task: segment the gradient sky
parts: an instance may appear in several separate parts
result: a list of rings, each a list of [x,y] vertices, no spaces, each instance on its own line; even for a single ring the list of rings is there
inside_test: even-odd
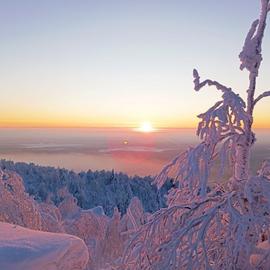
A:
[[[202,77],[208,77],[229,85],[239,93],[245,95],[248,83],[248,74],[239,70],[238,55],[242,47],[245,36],[253,19],[257,18],[259,9],[259,1],[253,0],[193,0],[45,0],[0,0],[0,91],[1,95],[0,118],[0,126],[138,126],[141,121],[151,121],[155,127],[191,127],[196,125],[196,115],[203,112],[219,98],[220,94],[212,88],[197,93],[193,90],[192,67],[198,68]],[[264,59],[258,83],[258,93],[270,89],[270,29],[267,29],[264,44]],[[260,102],[256,110],[255,119],[257,127],[270,127],[270,99]]]

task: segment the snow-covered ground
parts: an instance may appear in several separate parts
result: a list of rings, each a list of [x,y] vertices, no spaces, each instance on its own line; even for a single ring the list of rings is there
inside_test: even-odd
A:
[[[85,268],[89,257],[87,248],[84,242],[77,237],[66,234],[43,232],[29,229],[16,225],[0,222],[0,269],[15,270],[77,270]]]

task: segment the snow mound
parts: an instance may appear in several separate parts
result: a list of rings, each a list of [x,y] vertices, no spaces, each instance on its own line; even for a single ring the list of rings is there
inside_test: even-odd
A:
[[[89,257],[87,248],[82,240],[74,236],[63,234],[44,232],[23,228],[23,227],[6,223],[0,222],[0,269],[19,270],[78,270],[85,269]]]

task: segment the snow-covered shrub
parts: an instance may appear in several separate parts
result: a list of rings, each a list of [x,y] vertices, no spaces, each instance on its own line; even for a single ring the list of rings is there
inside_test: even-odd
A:
[[[6,222],[15,224],[38,230],[42,229],[42,219],[41,215],[39,211],[39,205],[31,198],[25,192],[23,182],[20,176],[13,172],[9,171],[5,171],[0,170],[0,222]]]

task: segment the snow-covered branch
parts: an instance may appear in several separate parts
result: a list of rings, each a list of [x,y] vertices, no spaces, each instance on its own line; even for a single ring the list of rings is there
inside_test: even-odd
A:
[[[255,20],[252,24],[248,33],[245,40],[244,44],[243,49],[239,55],[240,60],[241,62],[240,69],[242,70],[245,68],[251,72],[256,67],[258,62],[262,60],[261,54],[257,52],[258,40],[256,36],[254,36],[256,30],[259,23],[259,20]]]
[[[197,116],[202,119],[201,120],[198,125],[197,134],[202,139],[208,141],[218,141],[220,137],[221,137],[231,132],[243,133],[243,127],[248,123],[249,117],[246,112],[245,109],[246,106],[245,103],[239,95],[235,94],[232,90],[227,90],[222,96],[223,100],[218,102],[204,113]]]
[[[258,101],[265,97],[270,96],[270,91],[265,91],[265,92],[261,94],[254,100],[253,105],[254,107]]]
[[[200,82],[200,77],[198,72],[195,68],[193,71],[194,83],[194,88],[197,92],[198,91],[202,88],[207,85],[212,86],[214,86],[218,89],[216,90],[221,90],[223,92],[231,90],[231,88],[227,87],[216,81],[214,81],[209,79],[203,80],[205,81]]]
[[[223,85],[216,81],[213,81],[208,79],[200,83],[200,77],[198,72],[195,68],[193,71],[194,83],[194,88],[197,92],[203,87],[207,85],[214,86],[219,90],[223,92],[222,96],[223,100],[218,102],[204,113],[197,116],[202,119],[198,126],[197,135],[202,139],[208,141],[218,141],[220,137],[230,132],[241,132],[244,130],[242,128],[247,124],[250,119],[245,110],[246,105],[243,99],[230,88]]]
[[[262,61],[261,48],[262,41],[266,24],[266,20],[267,14],[269,10],[269,0],[261,0],[261,11],[260,18],[254,21],[251,26],[249,31],[246,37],[243,48],[239,56],[241,62],[240,69],[242,70],[245,68],[250,72],[257,76],[261,61]]]
[[[232,191],[228,193],[214,191],[209,194],[208,198],[198,203],[177,205],[161,210],[153,216],[151,220],[136,233],[129,243],[129,247],[123,257],[123,269],[221,269],[257,269],[249,259],[260,252],[265,256],[268,250],[259,250],[256,245],[260,242],[262,234],[269,234],[269,229],[264,225],[269,224],[269,190],[270,185],[269,181],[259,178],[255,181],[251,181],[244,191],[247,195],[250,211],[247,211],[247,205],[243,204],[237,192]],[[253,193],[256,189],[256,195]]]
[[[159,187],[162,186],[170,174],[174,177],[174,181],[178,183],[179,189],[184,191],[187,194],[182,196],[188,196],[194,198],[198,197],[198,199],[206,196],[208,183],[208,179],[210,171],[210,164],[213,153],[214,155],[215,144],[211,145],[203,142],[194,148],[190,148],[186,151],[181,154],[177,157],[169,164],[163,169],[156,179],[156,183]]]
[[[252,117],[254,106],[254,96],[256,88],[256,81],[262,59],[262,42],[266,25],[266,21],[269,8],[269,0],[261,0],[261,11],[259,19],[253,22],[245,40],[243,48],[239,56],[241,64],[240,67],[241,70],[246,69],[249,71],[249,86],[247,91],[248,95],[247,100],[247,112]],[[249,145],[252,137],[251,133],[251,129],[253,121],[251,117],[249,123],[246,127],[247,141]]]
[[[270,179],[270,159],[266,159],[268,160],[264,160],[260,169],[258,172],[258,175],[268,179],[269,181]]]

